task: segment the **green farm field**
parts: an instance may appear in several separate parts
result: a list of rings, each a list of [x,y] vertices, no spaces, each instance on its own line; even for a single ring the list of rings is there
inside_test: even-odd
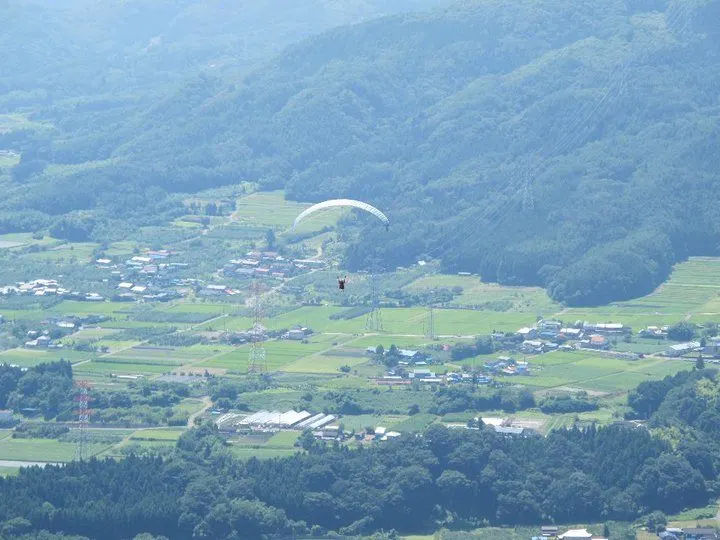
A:
[[[435,329],[437,334],[443,336],[461,336],[487,334],[493,330],[502,331],[514,331],[523,326],[534,323],[536,317],[530,313],[514,312],[495,312],[458,309],[435,309]],[[343,312],[343,308],[332,306],[305,306],[270,319],[266,321],[266,326],[272,330],[288,328],[298,325],[309,327],[317,332],[361,335],[365,332],[366,317],[362,316],[345,320],[341,319],[333,320],[331,316]],[[428,319],[428,310],[418,306],[417,308],[381,308],[381,315],[384,333],[408,336],[423,336],[424,326]],[[252,320],[248,318],[228,317],[221,325],[231,330],[245,330],[251,326]],[[220,328],[220,324],[209,323],[198,326],[199,329]]]
[[[502,382],[521,384],[533,387],[542,388],[570,387],[607,393],[626,392],[644,380],[659,379],[688,368],[688,363],[681,360],[662,358],[647,358],[631,361],[597,355],[590,352],[574,351],[572,352],[557,352],[528,358],[531,364],[531,374],[526,376],[506,376],[498,377]]]
[[[304,357],[283,367],[283,371],[301,373],[338,373],[340,367],[345,366],[353,367],[368,362],[368,358],[359,357],[337,356],[322,354],[316,354]]]
[[[463,292],[449,304],[454,305],[481,305],[493,302],[505,302],[512,306],[509,310],[531,312],[535,314],[548,314],[556,312],[560,306],[549,298],[545,290],[537,287],[511,287],[490,283],[486,283],[476,276],[465,276],[441,274],[424,275],[403,288],[409,291],[425,291],[440,288],[451,289],[455,287],[461,287]]]
[[[202,359],[213,354],[205,351],[189,348],[159,347],[145,346],[134,346],[130,348],[125,348],[109,356],[114,359],[134,359],[158,361],[166,361],[170,363],[177,363],[181,364],[187,361],[198,360]]]
[[[584,320],[592,322],[620,322],[637,330],[649,325],[674,324],[686,318],[694,322],[720,321],[720,258],[694,257],[676,266],[668,281],[659,287],[652,293],[642,298],[595,308],[572,308],[557,312],[556,317],[569,322]]]
[[[76,450],[76,444],[69,442],[60,442],[55,440],[45,439],[14,439],[9,437],[0,440],[0,460],[7,460],[41,462],[66,462],[70,461],[74,458]],[[88,455],[94,455],[102,451],[109,445],[90,444],[88,448]]]
[[[90,315],[94,314],[112,316],[126,316],[132,314],[135,309],[131,304],[120,302],[112,302],[108,301],[102,302],[86,302],[71,300],[65,300],[47,311],[57,314]]]
[[[298,214],[311,205],[306,203],[300,203],[286,200],[283,191],[255,193],[242,198],[237,201],[237,209],[232,218],[239,223],[259,227],[270,227],[283,230],[289,228]],[[334,209],[316,214],[299,225],[296,232],[303,233],[318,231],[327,226],[333,226],[346,210]]]
[[[80,263],[89,263],[94,249],[98,247],[98,244],[84,242],[82,243],[65,243],[49,249],[26,254],[25,257],[30,260],[40,261],[65,262],[74,260]]]
[[[83,361],[92,358],[92,353],[77,351],[69,349],[55,349],[49,350],[39,349],[28,349],[18,348],[0,352],[0,363],[14,364],[23,367],[31,367],[43,363],[56,361],[63,359],[75,363]]]
[[[184,431],[183,429],[169,428],[162,428],[158,429],[144,429],[136,431],[130,436],[130,440],[166,441],[177,441]]]
[[[0,248],[11,248],[34,245],[40,247],[48,247],[61,244],[61,241],[49,237],[45,237],[42,239],[34,239],[32,233],[7,233],[0,235]]]
[[[73,372],[76,376],[93,375],[97,376],[102,375],[116,374],[123,375],[157,375],[171,371],[172,366],[162,365],[153,365],[142,363],[95,361],[90,361],[73,367]]]
[[[313,341],[304,344],[296,341],[268,341],[263,344],[266,352],[266,362],[269,370],[283,369],[287,365],[307,356],[329,349],[333,346],[325,341]],[[247,370],[249,359],[249,345],[244,345],[230,352],[221,354],[209,360],[201,362],[196,366],[218,368],[243,372]]]

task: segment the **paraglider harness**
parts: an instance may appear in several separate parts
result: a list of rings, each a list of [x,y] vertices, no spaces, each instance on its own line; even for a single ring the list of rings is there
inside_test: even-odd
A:
[[[340,290],[344,290],[347,277],[346,275],[345,277],[341,279],[342,278],[338,277],[338,286]]]

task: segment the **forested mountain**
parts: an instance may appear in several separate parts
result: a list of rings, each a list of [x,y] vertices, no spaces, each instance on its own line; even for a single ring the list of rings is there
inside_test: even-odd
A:
[[[54,235],[73,240],[121,238],[139,224],[161,223],[179,209],[167,199],[166,180],[181,172],[151,165],[143,154],[116,158],[118,146],[145,128],[174,129],[169,123],[191,113],[187,108],[199,103],[290,44],[337,25],[350,24],[380,16],[442,5],[450,0],[311,0],[300,3],[288,0],[227,1],[221,0],[130,0],[119,2],[108,0],[1,0],[0,18],[5,24],[0,40],[0,149],[21,153],[22,160],[9,175],[0,162],[0,233],[49,229]],[[191,190],[204,189],[206,179],[201,176],[184,188]]]
[[[349,0],[342,2],[330,0],[311,0],[302,4],[288,0],[241,0],[230,2],[219,0],[128,0],[120,2],[108,0],[4,0],[0,5],[0,19],[5,22],[0,42],[0,106],[19,103],[35,106],[40,96],[52,101],[63,97],[118,92],[126,93],[138,88],[148,90],[159,84],[158,90],[167,91],[169,82],[184,80],[203,69],[216,72],[236,73],[281,51],[285,46],[329,28],[358,22],[380,16],[441,5],[444,0]]]
[[[545,285],[555,299],[571,304],[593,304],[647,293],[666,277],[673,263],[690,254],[716,254],[720,237],[718,162],[718,92],[720,39],[715,22],[720,19],[720,0],[500,1],[467,1],[424,14],[399,15],[332,30],[292,46],[262,68],[234,81],[204,74],[136,114],[106,122],[50,104],[33,118],[63,126],[63,138],[8,134],[3,141],[25,151],[15,182],[27,182],[33,187],[12,193],[3,208],[23,208],[33,220],[25,226],[41,225],[68,211],[83,222],[83,233],[96,238],[110,233],[105,220],[176,191],[190,191],[248,180],[268,188],[285,187],[292,198],[306,200],[348,196],[368,200],[387,209],[394,223],[387,235],[366,228],[361,236],[348,238],[347,265],[354,270],[366,264],[370,254],[380,254],[387,263],[404,265],[415,257],[442,257],[445,269],[477,271],[491,281]],[[58,178],[36,162],[83,165]]]
[[[635,415],[649,418],[651,430],[623,425],[554,431],[545,437],[504,437],[488,426],[476,430],[450,429],[434,423],[421,435],[407,435],[393,441],[354,450],[319,442],[308,432],[299,439],[307,452],[290,457],[240,462],[234,459],[230,447],[209,424],[183,434],[174,452],[167,459],[132,457],[122,460],[75,462],[62,467],[23,469],[17,478],[0,479],[0,520],[6,538],[43,529],[107,539],[131,538],[142,532],[174,538],[255,538],[311,535],[318,538],[333,531],[344,536],[367,535],[377,531],[428,532],[442,526],[471,527],[485,524],[586,523],[610,520],[630,521],[651,511],[673,512],[705,503],[717,494],[720,465],[718,409],[720,388],[715,370],[695,370],[654,382],[642,383],[631,395],[629,403]],[[617,538],[635,538],[635,533],[617,534]]]

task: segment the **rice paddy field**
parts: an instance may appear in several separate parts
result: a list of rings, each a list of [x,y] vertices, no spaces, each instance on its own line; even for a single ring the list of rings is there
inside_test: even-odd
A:
[[[311,205],[303,203],[299,203],[286,200],[282,191],[255,193],[242,198],[237,201],[237,208],[232,218],[240,224],[258,227],[271,227],[277,229],[288,229],[298,214]],[[321,212],[308,219],[299,225],[296,232],[303,233],[318,231],[327,226],[333,226],[345,211],[341,209],[335,209]]]
[[[620,322],[637,330],[649,325],[673,324],[685,319],[695,322],[720,321],[720,258],[694,257],[683,263],[678,264],[667,282],[662,285],[652,293],[642,298],[595,308],[573,308],[560,311],[555,316],[567,321],[586,320],[593,322]]]
[[[648,357],[636,360],[625,360],[597,354],[592,352],[576,351],[569,352],[559,351],[530,358],[532,368],[529,375],[519,376],[507,376],[497,377],[503,382],[519,384],[540,389],[567,387],[613,394],[627,392],[645,380],[662,378],[688,368],[688,362],[679,359]]]

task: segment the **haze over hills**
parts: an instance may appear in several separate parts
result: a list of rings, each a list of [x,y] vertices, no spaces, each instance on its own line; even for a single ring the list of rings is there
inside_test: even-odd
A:
[[[419,257],[441,257],[446,270],[479,271],[485,279],[514,284],[543,284],[554,298],[572,305],[593,304],[645,294],[666,278],[674,262],[692,254],[716,254],[720,232],[717,197],[719,38],[714,24],[720,17],[718,0],[613,2],[462,2],[430,13],[398,15],[329,31],[286,49],[280,56],[243,78],[202,76],[160,97],[135,115],[108,102],[96,105],[99,112],[49,105],[32,118],[61,126],[63,137],[42,135],[42,131],[4,136],[0,146],[19,147],[24,153],[3,209],[24,209],[27,228],[44,226],[71,213],[81,237],[102,238],[110,234],[109,221],[149,212],[148,200],[161,202],[151,213],[160,218],[173,207],[162,203],[167,193],[193,191],[247,180],[268,188],[286,188],[290,198],[310,201],[339,197],[362,198],[388,209],[394,225],[384,237],[371,228],[344,236],[348,246],[346,262],[350,269],[364,267],[372,255],[380,255],[388,265],[403,265]],[[44,168],[44,161],[73,166]]]

